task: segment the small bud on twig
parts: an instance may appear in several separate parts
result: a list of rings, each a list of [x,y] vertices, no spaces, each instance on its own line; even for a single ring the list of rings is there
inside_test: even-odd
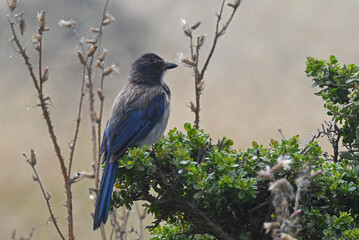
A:
[[[40,31],[44,31],[45,29],[45,18],[46,12],[43,10],[37,13],[38,23],[38,27]]]
[[[93,27],[89,30],[92,32],[97,33],[101,30],[98,28],[93,28]]]
[[[191,26],[192,31],[193,30],[194,30],[198,28],[200,26],[201,22],[198,22],[194,24]]]
[[[48,66],[44,68],[44,70],[43,74],[41,78],[41,81],[44,82],[47,80],[48,80],[49,72],[49,67]]]
[[[202,91],[203,90],[204,82],[205,84],[204,80],[202,80],[197,84],[197,88]]]
[[[117,64],[115,65],[116,64],[112,64],[112,65],[104,70],[103,75],[104,76],[106,76],[110,74],[114,71],[117,72],[119,72],[119,68]]]
[[[22,36],[24,32],[26,28],[26,26],[25,21],[21,13],[19,20],[19,29]]]
[[[110,24],[110,23],[115,21],[115,19],[111,14],[107,13],[105,15],[106,18],[103,20],[103,25],[105,25],[105,26],[109,24]]]
[[[97,93],[99,97],[99,98],[102,102],[104,100],[104,96],[101,89],[97,89]]]
[[[9,2],[8,6],[11,12],[13,12],[17,6],[17,0],[10,0],[10,4]]]
[[[100,56],[99,55],[99,59],[100,61],[104,61],[106,55],[108,50],[107,49],[103,49],[103,50]]]
[[[72,20],[74,19],[66,20],[61,19],[61,21],[60,19],[58,23],[60,27],[61,26],[68,28],[75,28],[77,25],[76,21]]]
[[[35,151],[32,149],[30,151],[30,156],[29,163],[32,165],[30,166],[35,166],[37,162],[36,159]]]
[[[100,121],[100,119],[98,117],[96,112],[94,110],[92,113],[94,119],[98,124]]]
[[[103,62],[98,59],[96,62],[96,66],[99,68],[103,69],[104,66],[102,65],[104,65]]]
[[[196,108],[193,102],[191,100],[189,103],[189,108],[190,108],[192,112],[196,112]]]
[[[96,42],[96,40],[94,39],[87,39],[84,41],[88,44],[95,44]]]
[[[81,51],[79,50],[77,50],[77,54],[80,61],[80,63],[84,65],[86,62]]]
[[[41,35],[39,34],[35,34],[32,39],[32,42],[35,49],[39,51],[41,47],[41,43],[40,45],[41,39]]]
[[[98,47],[94,45],[90,45],[87,53],[87,56],[90,57],[94,54],[97,48]]]

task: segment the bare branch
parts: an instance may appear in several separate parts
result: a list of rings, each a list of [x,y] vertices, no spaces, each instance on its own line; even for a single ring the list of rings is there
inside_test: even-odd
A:
[[[58,233],[63,240],[65,239],[64,235],[63,235],[57,222],[57,220],[52,210],[50,202],[50,195],[45,189],[43,185],[35,167],[36,161],[35,159],[35,163],[31,158],[35,158],[34,157],[28,158],[24,152],[23,155],[33,170],[34,174],[33,180],[39,184],[42,194],[46,202],[48,210],[49,211],[51,220],[55,227]],[[32,149],[31,151],[31,155],[35,154],[34,153]]]

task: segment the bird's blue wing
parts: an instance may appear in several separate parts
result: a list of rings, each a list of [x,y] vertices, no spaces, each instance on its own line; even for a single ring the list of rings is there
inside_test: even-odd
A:
[[[142,107],[138,102],[139,100],[133,102],[121,115],[116,121],[111,121],[112,124],[108,124],[108,125],[105,131],[105,134],[108,140],[107,144],[108,150],[107,154],[111,154],[111,161],[115,161],[122,156],[128,147],[132,147],[138,141],[144,138],[160,120],[163,115],[165,106],[165,93],[162,93],[155,96],[151,102],[146,107]]]

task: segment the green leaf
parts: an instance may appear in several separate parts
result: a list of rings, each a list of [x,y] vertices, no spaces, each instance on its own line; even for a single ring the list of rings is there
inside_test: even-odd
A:
[[[199,191],[195,194],[194,194],[193,198],[196,200],[202,198],[204,194],[204,192],[205,191],[201,190]]]
[[[331,55],[330,58],[330,63],[332,64],[336,64],[338,62],[337,58],[333,55]]]

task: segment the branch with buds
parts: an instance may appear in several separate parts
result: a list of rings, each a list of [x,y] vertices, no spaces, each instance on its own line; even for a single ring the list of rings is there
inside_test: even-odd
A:
[[[222,17],[224,8],[225,0],[223,0],[221,6],[217,19],[215,33],[210,51],[208,55],[205,59],[205,62],[201,70],[199,63],[200,49],[203,45],[205,40],[205,34],[200,34],[194,38],[193,31],[197,29],[201,25],[201,21],[191,25],[187,23],[185,19],[181,19],[184,34],[189,38],[190,42],[190,58],[186,58],[183,53],[178,53],[178,61],[193,69],[194,74],[195,96],[195,104],[191,101],[189,105],[190,110],[195,114],[195,119],[194,123],[197,130],[199,128],[200,116],[200,97],[204,88],[204,75],[207,68],[212,57],[217,44],[218,39],[225,34],[225,32],[231,22],[236,11],[240,4],[240,0],[237,0],[233,3],[226,4],[231,8],[232,8],[232,12],[229,17],[225,22],[222,27],[219,27],[220,22],[222,21]]]

